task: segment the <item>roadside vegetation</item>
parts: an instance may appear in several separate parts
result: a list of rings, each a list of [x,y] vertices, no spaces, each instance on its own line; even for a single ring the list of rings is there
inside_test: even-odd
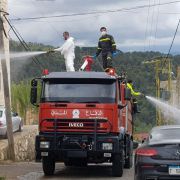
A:
[[[12,96],[12,101],[13,109],[17,111],[23,118],[25,124],[29,124],[28,119],[32,117],[32,121],[30,123],[37,123],[37,108],[33,107],[30,103],[30,80],[34,77],[41,76],[42,72],[42,66],[50,71],[65,71],[65,67],[63,57],[58,53],[56,53],[47,55],[48,54],[41,55],[37,57],[41,67],[34,63],[32,59],[16,60],[11,61]],[[144,65],[143,62],[152,58],[163,55],[158,52],[128,52],[126,53],[122,53],[117,57],[113,60],[113,64],[118,74],[120,74],[125,71],[128,79],[133,79],[135,85],[135,89],[140,91],[147,95],[155,96],[155,78],[154,69],[152,65]],[[155,110],[149,102],[144,98],[139,98],[138,100],[140,107],[141,113],[135,116],[135,132],[148,132],[151,127],[155,125]],[[92,48],[86,47],[82,48],[78,47],[76,49],[75,67],[77,71],[83,62],[82,57],[85,55],[92,55],[96,52],[96,48]],[[34,51],[45,51],[52,48],[51,46],[46,46],[42,44],[33,43],[29,43],[30,48]],[[24,51],[20,44],[14,41],[11,41],[10,46],[11,51]],[[180,56],[173,56],[173,70],[176,74],[176,68],[180,63]],[[97,60],[93,65],[93,70],[98,71],[102,71],[102,68]]]
[[[6,180],[6,178],[4,177],[0,177],[0,180]]]

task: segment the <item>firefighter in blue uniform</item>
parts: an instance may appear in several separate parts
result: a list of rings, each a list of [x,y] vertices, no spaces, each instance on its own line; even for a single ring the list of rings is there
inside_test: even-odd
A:
[[[94,57],[94,58],[98,57],[100,53],[102,54],[103,66],[103,67],[106,71],[107,68],[112,68],[112,59],[116,54],[116,46],[113,36],[112,36],[108,34],[107,35],[107,31],[106,27],[102,27],[100,28],[101,36],[99,39],[97,51],[95,56]]]

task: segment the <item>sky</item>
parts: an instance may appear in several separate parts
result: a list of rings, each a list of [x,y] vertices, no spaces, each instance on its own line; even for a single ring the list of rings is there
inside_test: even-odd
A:
[[[9,17],[12,23],[20,33],[26,42],[33,42],[42,43],[55,46],[56,47],[60,46],[63,42],[62,33],[65,31],[69,31],[72,37],[74,37],[77,46],[96,46],[100,35],[99,29],[103,26],[107,27],[108,33],[114,36],[118,49],[125,51],[160,51],[164,53],[167,53],[174,35],[180,16],[180,2],[161,6],[147,7],[150,5],[175,1],[176,0],[9,0]],[[13,19],[21,18],[45,16],[64,15],[69,14],[89,12],[112,10],[137,7],[142,5],[147,5],[146,8],[126,10],[108,13],[102,13],[79,16],[77,16],[32,20],[26,20],[18,21]],[[171,52],[180,54],[180,27],[173,46]],[[12,31],[10,31],[10,37],[15,40],[17,40]]]

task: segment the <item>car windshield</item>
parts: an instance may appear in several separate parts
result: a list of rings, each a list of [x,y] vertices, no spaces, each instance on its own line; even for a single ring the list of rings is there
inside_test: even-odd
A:
[[[152,143],[165,140],[176,140],[180,139],[180,128],[173,128],[169,129],[161,129],[152,131],[149,137],[149,141]]]
[[[87,80],[79,80],[71,82],[61,82],[57,83],[51,82],[49,81],[45,82],[41,99],[42,102],[66,102],[91,103],[111,103],[115,102],[116,92],[116,84],[114,80],[99,81],[90,81],[86,79]]]

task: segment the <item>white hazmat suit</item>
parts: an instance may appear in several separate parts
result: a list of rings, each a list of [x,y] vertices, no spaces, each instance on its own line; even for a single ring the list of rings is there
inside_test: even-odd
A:
[[[65,63],[67,72],[71,71],[75,71],[74,66],[75,52],[74,54],[75,46],[74,39],[73,37],[69,37],[66,41],[65,39],[65,43],[59,48],[53,50],[56,51],[60,51],[62,55],[63,55],[65,59]]]

